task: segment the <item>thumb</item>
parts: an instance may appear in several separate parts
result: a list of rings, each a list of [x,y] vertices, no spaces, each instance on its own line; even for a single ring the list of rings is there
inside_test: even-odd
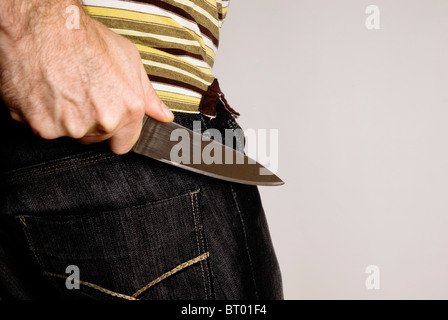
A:
[[[149,79],[143,66],[142,67],[142,76],[141,74],[142,82],[142,86],[144,91],[145,99],[145,114],[150,117],[156,120],[163,122],[170,122],[174,120],[174,116],[170,109],[165,105],[157,94],[149,80]]]

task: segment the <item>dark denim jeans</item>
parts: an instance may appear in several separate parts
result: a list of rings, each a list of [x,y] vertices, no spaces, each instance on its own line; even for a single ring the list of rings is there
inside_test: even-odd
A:
[[[106,143],[82,145],[66,137],[49,141],[34,136],[27,127],[11,119],[5,107],[1,105],[0,136],[2,141],[0,151],[0,299],[196,299],[283,299],[280,272],[257,188],[226,182],[196,174],[132,153],[120,156],[111,154]],[[217,117],[212,119],[199,114],[176,113],[176,121],[192,129],[192,121],[201,121],[203,129],[216,128],[222,131],[237,126],[235,119],[219,104]],[[73,272],[69,265],[79,269],[79,274]]]

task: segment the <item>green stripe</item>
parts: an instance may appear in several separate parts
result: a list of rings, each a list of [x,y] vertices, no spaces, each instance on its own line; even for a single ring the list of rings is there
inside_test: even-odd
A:
[[[169,70],[161,68],[150,66],[144,65],[146,71],[149,76],[149,77],[154,76],[162,77],[179,81],[188,84],[197,88],[203,91],[207,90],[208,86],[201,82],[195,79],[185,75]]]
[[[197,41],[186,29],[175,28],[164,25],[145,22],[143,21],[136,21],[126,20],[118,18],[100,17],[96,16],[95,18],[99,21],[105,25],[110,28],[124,29],[131,30],[153,34],[160,35],[164,35],[172,37],[181,39]]]
[[[206,74],[189,63],[183,63],[161,56],[149,53],[143,52],[141,52],[141,55],[142,59],[146,59],[152,61],[169,65],[175,67],[179,68],[200,78],[210,83],[214,80],[214,77]]]

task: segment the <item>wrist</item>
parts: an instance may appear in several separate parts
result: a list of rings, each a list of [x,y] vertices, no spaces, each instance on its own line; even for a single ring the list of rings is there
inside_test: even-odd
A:
[[[60,0],[56,1],[50,0],[0,0],[0,37],[6,38],[10,41],[15,42],[31,34],[39,33],[40,29],[48,27],[53,28],[64,28],[66,19],[66,11],[69,6],[75,5],[79,7],[80,15],[85,14],[77,0]]]
[[[3,0],[0,4],[0,36],[12,41],[16,41],[25,35],[35,19],[36,12],[33,10],[37,2],[36,0],[27,1],[15,0]],[[44,6],[47,1],[43,1]]]

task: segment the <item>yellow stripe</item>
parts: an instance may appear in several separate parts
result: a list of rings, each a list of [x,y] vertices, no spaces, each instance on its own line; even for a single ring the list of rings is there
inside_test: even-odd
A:
[[[177,112],[187,113],[194,114],[198,114],[201,112],[197,111],[191,110],[178,109],[174,108],[170,108],[170,110]]]
[[[206,75],[213,76],[213,72],[210,69],[202,67],[195,66],[192,64],[174,55],[167,53],[163,51],[139,44],[135,44],[135,45],[140,52],[142,52],[161,56],[178,62],[184,64],[188,65],[189,67],[193,67],[206,74]]]
[[[201,100],[200,98],[185,95],[171,92],[164,91],[160,91],[156,90],[157,93],[161,99],[172,100],[195,105],[199,105]]]
[[[211,69],[203,67],[196,67],[203,72],[205,74],[206,74],[210,76],[214,76],[214,75]]]
[[[211,6],[216,7],[216,0],[206,0]]]
[[[177,23],[172,19],[165,17],[144,13],[126,10],[121,9],[101,7],[89,6],[84,6],[85,11],[90,15],[94,15],[106,17],[114,17],[143,22],[155,23],[164,25],[180,29],[184,29],[184,27]]]
[[[172,19],[155,15],[120,9],[115,9],[111,8],[88,6],[84,6],[85,11],[90,15],[95,16],[118,18],[142,22],[153,23],[159,24],[187,31],[198,41],[205,53],[213,59],[215,59],[215,54],[212,48],[208,47],[204,42],[202,38],[194,32],[179,24]]]

